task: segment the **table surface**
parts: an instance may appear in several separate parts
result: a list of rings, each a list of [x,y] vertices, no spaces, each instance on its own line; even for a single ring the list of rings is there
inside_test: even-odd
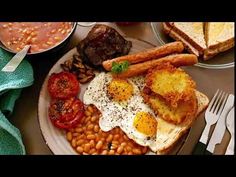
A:
[[[68,46],[64,49],[52,55],[31,58],[30,61],[34,69],[34,76],[35,80],[32,86],[24,89],[20,97],[16,103],[14,112],[10,119],[11,122],[21,131],[27,154],[53,154],[47,146],[40,131],[37,114],[38,102],[39,93],[45,77],[54,63],[64,55],[68,51],[77,45],[79,41],[83,39],[87,34],[91,27],[84,27],[78,26]],[[217,89],[221,89],[229,93],[234,93],[234,68],[216,70],[212,69],[206,69],[192,66],[194,67],[185,67],[186,72],[190,74],[197,84],[197,89],[207,95],[211,99]],[[106,23],[118,30],[123,35],[148,41],[156,45],[160,45],[155,36],[152,30],[150,23],[142,23],[132,26],[121,27],[113,23]],[[198,140],[205,125],[204,117],[204,113],[202,113],[194,124],[187,137],[184,144],[178,154],[190,154]],[[216,147],[214,154],[224,154],[225,151],[230,138],[229,134],[226,130],[222,143]]]

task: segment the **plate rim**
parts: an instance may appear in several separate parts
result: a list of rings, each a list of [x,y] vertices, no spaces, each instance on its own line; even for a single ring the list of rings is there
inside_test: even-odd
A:
[[[43,89],[46,87],[47,81],[49,77],[49,73],[53,72],[58,66],[59,65],[65,60],[62,60],[65,56],[70,54],[71,53],[75,53],[77,52],[76,45],[75,47],[71,49],[68,51],[55,62],[49,71],[44,79],[43,83],[41,86],[38,99],[37,118],[38,123],[41,134],[45,143],[53,155],[61,155],[61,154],[65,155],[67,154],[59,153],[52,147],[48,141],[48,138],[44,132],[42,126],[41,118],[40,120],[41,115],[40,106],[43,98],[42,93],[43,95]],[[181,144],[178,149],[174,149],[176,156],[180,152],[186,142],[186,141],[190,134],[191,129],[192,131],[191,126],[186,135],[185,133],[185,136],[184,141],[183,138],[184,136],[182,136],[177,140],[176,144],[181,143]],[[159,46],[148,41],[143,40],[143,39],[136,38],[124,36],[127,40],[132,39],[130,40],[135,40],[143,42],[154,47],[157,46]],[[72,155],[78,155],[72,147],[71,147],[74,151],[75,153],[73,154],[69,153]],[[62,130],[58,130],[63,134]],[[65,139],[67,138],[65,137],[64,137]],[[156,155],[158,154],[153,154]]]
[[[223,69],[232,68],[234,67],[234,63],[236,62],[232,62],[225,64],[214,64],[212,65],[199,62],[198,63],[193,66],[195,66],[203,68],[212,69]],[[151,22],[151,27],[153,32],[155,36],[158,41],[162,45],[166,44],[161,38],[158,32],[157,31],[155,25],[158,23],[162,23],[160,22]]]
[[[57,65],[60,65],[61,61],[62,63],[62,58],[71,53],[75,50],[77,50],[75,46],[74,48],[73,48],[68,51],[55,62],[48,72],[45,78],[44,79],[43,84],[41,86],[38,99],[37,117],[39,128],[44,141],[47,146],[54,156],[55,155],[60,155],[60,153],[58,153],[53,149],[48,141],[48,137],[45,134],[42,127],[42,123],[40,117],[41,113],[40,108],[40,102],[42,102],[42,96],[41,96],[43,93],[43,89],[46,87],[47,81],[49,77],[49,73],[50,73],[54,70],[56,70],[53,68],[57,68]],[[59,130],[62,131],[64,130]]]

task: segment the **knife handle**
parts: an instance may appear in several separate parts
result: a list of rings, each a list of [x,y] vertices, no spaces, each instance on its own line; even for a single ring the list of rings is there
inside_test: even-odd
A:
[[[234,155],[234,137],[235,136],[231,137],[231,139],[228,145],[225,155]]]
[[[204,154],[206,150],[206,145],[199,141],[195,147],[192,154],[195,155],[204,155]]]
[[[207,149],[204,154],[207,155],[212,155],[214,154],[209,151]]]

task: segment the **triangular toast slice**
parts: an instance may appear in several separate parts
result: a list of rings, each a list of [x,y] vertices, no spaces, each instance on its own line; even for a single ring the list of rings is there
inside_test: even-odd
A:
[[[206,43],[208,47],[204,52],[204,57],[203,55],[204,60],[206,60],[214,56],[219,53],[227,50],[233,47],[234,45],[234,22],[206,22],[205,25],[205,35]]]
[[[203,55],[205,49],[207,48],[204,35],[204,23],[202,22],[164,22],[163,25],[164,32],[174,39],[180,41],[182,41],[184,45],[189,52],[194,54],[199,57],[199,56]]]

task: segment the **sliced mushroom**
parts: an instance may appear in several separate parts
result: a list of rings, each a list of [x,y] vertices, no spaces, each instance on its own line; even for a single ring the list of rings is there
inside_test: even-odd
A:
[[[62,64],[61,65],[62,69],[69,72],[74,73],[77,77],[80,83],[86,83],[90,81],[95,77],[94,70],[94,69],[84,63],[82,59],[81,59],[79,55],[75,54],[71,59],[66,61]]]

